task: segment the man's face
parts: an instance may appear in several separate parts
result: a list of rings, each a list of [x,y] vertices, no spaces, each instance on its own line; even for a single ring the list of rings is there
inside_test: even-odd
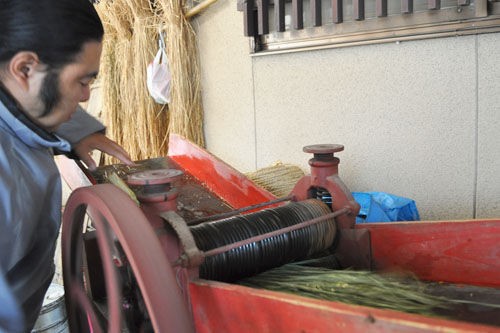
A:
[[[63,123],[69,120],[76,109],[78,104],[88,100],[90,95],[90,82],[97,76],[102,48],[102,43],[98,42],[87,42],[74,62],[68,64],[58,70],[50,69],[44,71],[44,75],[41,81],[36,100],[36,103],[31,104],[30,110],[26,110],[35,122],[50,132],[54,131]]]

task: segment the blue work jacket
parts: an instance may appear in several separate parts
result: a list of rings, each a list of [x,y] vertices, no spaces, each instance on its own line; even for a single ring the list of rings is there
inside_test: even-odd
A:
[[[60,174],[53,159],[55,149],[62,152],[70,152],[72,143],[77,142],[88,135],[105,129],[100,123],[80,108],[68,123],[61,126],[54,140],[48,140],[14,116],[1,101],[0,103],[0,278],[0,332],[16,333],[29,331],[33,327],[42,305],[44,295],[52,280],[55,271],[54,256],[61,220],[62,191]]]

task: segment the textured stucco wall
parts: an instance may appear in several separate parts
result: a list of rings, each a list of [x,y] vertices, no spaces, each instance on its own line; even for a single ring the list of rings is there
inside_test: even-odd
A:
[[[477,93],[476,91],[478,113],[477,120],[478,124],[477,129],[477,145],[478,149],[477,158],[477,193],[476,197],[477,203],[477,215],[480,217],[496,217],[500,216],[500,88],[500,68],[498,60],[498,56],[500,53],[500,34],[482,35],[478,40],[477,57],[478,69],[477,74],[478,80]]]
[[[236,2],[229,0],[220,0],[195,20],[201,57],[203,97],[207,148],[213,153],[243,172],[267,166],[278,160],[299,165],[307,170],[307,156],[301,151],[304,145],[319,143],[341,143],[347,148],[339,155],[341,176],[352,191],[384,191],[415,199],[423,219],[453,219],[500,216],[500,165],[499,98],[500,67],[495,66],[500,50],[500,34],[455,37],[254,57],[249,56],[248,41],[243,35],[242,14],[236,10]]]

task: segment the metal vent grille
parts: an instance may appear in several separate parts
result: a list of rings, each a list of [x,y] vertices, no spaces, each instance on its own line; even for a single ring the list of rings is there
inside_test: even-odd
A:
[[[251,38],[251,52],[257,54],[295,51],[316,48],[327,48],[416,39],[431,38],[493,32],[500,31],[500,2],[493,2],[486,0],[238,0],[238,10],[243,11],[244,34]]]

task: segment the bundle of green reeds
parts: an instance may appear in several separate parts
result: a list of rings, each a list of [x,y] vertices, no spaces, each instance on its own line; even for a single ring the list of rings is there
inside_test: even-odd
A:
[[[400,311],[425,315],[433,315],[436,309],[449,309],[449,303],[441,297],[434,296],[426,293],[424,285],[416,279],[411,277],[404,278],[387,275],[380,275],[369,271],[335,270],[319,267],[312,267],[296,264],[288,264],[240,281],[239,284],[252,287],[266,289],[319,299]]]

